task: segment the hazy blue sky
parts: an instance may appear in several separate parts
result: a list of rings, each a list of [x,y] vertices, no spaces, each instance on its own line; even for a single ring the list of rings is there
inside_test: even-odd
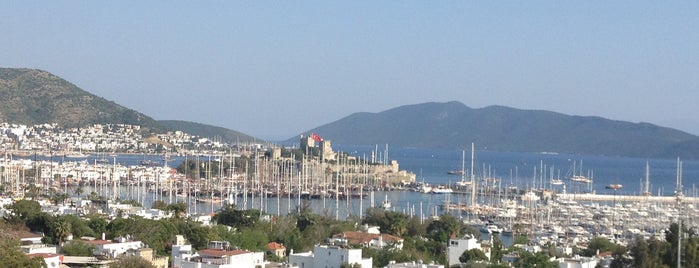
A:
[[[60,76],[90,92],[158,119],[179,119],[221,126],[265,138],[286,138],[356,112],[377,112],[403,105],[435,101],[460,101],[473,108],[501,105],[525,109],[541,109],[576,115],[594,115],[619,120],[654,123],[699,134],[699,1],[578,1],[346,1],[287,1],[273,2],[251,1],[3,1],[0,5],[0,66],[43,69]]]

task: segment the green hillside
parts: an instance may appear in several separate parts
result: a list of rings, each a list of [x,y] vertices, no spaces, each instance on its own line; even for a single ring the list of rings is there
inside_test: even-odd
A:
[[[463,148],[473,142],[495,151],[540,152],[552,152],[617,156],[660,157],[676,157],[699,158],[699,137],[684,132],[647,123],[633,123],[606,119],[599,117],[573,116],[547,111],[517,109],[499,106],[491,106],[479,109],[472,109],[459,102],[427,103],[403,106],[377,113],[356,113],[336,121],[311,130],[333,141],[333,144],[358,145],[389,144],[402,147],[441,148]],[[297,142],[294,137],[288,141]]]
[[[95,124],[122,124],[139,125],[147,133],[162,133],[168,130],[179,130],[190,134],[231,143],[260,140],[251,136],[229,129],[196,123],[172,120],[157,121],[148,116],[105,99],[94,95],[59,77],[42,70],[10,68],[0,68],[0,122],[5,122],[28,125],[48,123],[55,123],[63,127],[80,127]]]
[[[95,124],[102,124],[106,123],[139,125],[146,131],[158,132],[164,129],[153,119],[145,115],[84,91],[73,84],[59,77],[45,71],[29,69],[0,68],[0,121],[29,125],[48,123],[56,123],[61,126],[68,127],[78,127]]]

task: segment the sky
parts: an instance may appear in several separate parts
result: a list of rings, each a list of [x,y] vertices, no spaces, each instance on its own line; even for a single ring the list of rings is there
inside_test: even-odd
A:
[[[61,77],[87,91],[160,120],[187,120],[224,127],[267,139],[285,139],[357,112],[378,112],[404,105],[431,102],[459,101],[474,109],[497,104],[522,109],[548,110],[572,115],[595,116],[633,122],[647,122],[699,135],[699,1],[241,1],[3,1],[0,5],[0,67],[43,69]]]

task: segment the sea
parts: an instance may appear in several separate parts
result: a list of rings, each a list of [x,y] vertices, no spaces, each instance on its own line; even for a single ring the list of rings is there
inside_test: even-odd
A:
[[[474,158],[474,173],[477,178],[493,178],[499,180],[502,186],[514,185],[522,188],[563,187],[548,185],[551,178],[564,180],[569,192],[578,190],[603,194],[615,192],[605,187],[611,184],[621,184],[623,188],[616,190],[616,194],[632,195],[643,193],[646,176],[646,162],[649,167],[649,191],[654,195],[666,196],[673,195],[676,190],[678,159],[641,158],[562,154],[551,152],[533,153],[511,152],[499,152],[475,149]],[[469,180],[472,151],[457,149],[388,148],[388,159],[398,161],[401,169],[416,173],[417,180],[432,184],[453,184],[461,179],[461,176],[449,175],[448,171],[461,170],[463,163],[467,172],[466,180]],[[682,164],[682,187],[685,195],[691,195],[699,182],[699,161],[679,159]],[[353,155],[362,157],[371,155],[371,151],[377,148],[373,146],[344,146],[336,149]],[[574,175],[583,175],[591,178],[594,182],[584,187],[572,183],[568,178]],[[385,147],[378,146],[378,150],[383,152]],[[546,170],[542,177],[541,169]]]

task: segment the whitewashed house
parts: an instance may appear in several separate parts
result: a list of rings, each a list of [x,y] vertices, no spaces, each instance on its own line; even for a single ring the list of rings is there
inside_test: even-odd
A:
[[[464,238],[458,239],[450,239],[448,244],[447,253],[448,266],[454,265],[460,263],[459,258],[465,251],[473,249],[478,249],[484,252],[487,258],[490,259],[490,248],[484,246],[475,238],[471,236],[465,236]]]
[[[289,254],[289,264],[301,268],[339,268],[344,264],[358,264],[363,268],[368,268],[372,267],[373,262],[372,258],[362,259],[362,249],[351,249],[337,246],[317,245],[312,252],[299,253],[295,254]]]

